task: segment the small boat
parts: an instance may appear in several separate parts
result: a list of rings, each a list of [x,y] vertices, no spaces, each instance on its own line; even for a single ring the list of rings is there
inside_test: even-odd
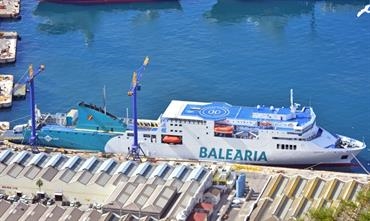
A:
[[[13,75],[0,75],[0,108],[7,108],[12,106],[12,100],[13,82]]]
[[[177,136],[175,136],[167,135],[163,137],[162,141],[165,143],[177,144],[181,144],[182,142],[182,141],[181,137]]]
[[[228,134],[232,134],[233,132],[233,128],[234,130],[233,126],[221,125],[217,126],[215,126],[214,131],[214,132],[219,133]]]
[[[127,3],[146,2],[153,2],[157,0],[39,0],[42,2],[50,2],[64,4],[103,4],[120,3]]]
[[[272,126],[271,122],[265,121],[261,121],[260,123],[259,121],[259,126],[264,127],[271,127]]]
[[[3,131],[11,129],[10,128],[10,123],[6,121],[0,121],[0,132]]]

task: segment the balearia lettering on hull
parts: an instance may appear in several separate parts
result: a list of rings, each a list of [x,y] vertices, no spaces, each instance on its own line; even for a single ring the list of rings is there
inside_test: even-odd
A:
[[[203,159],[210,159],[223,160],[244,161],[267,161],[267,157],[265,152],[254,151],[237,149],[221,148],[212,148],[200,147],[199,157]]]

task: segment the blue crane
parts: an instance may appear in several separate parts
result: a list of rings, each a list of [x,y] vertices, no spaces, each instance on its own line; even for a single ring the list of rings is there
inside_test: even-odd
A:
[[[31,119],[31,135],[29,141],[29,143],[31,147],[33,152],[39,152],[37,147],[36,144],[37,137],[36,132],[36,126],[35,105],[34,86],[34,78],[39,75],[43,70],[44,72],[45,66],[41,64],[37,72],[34,75],[34,72],[32,64],[31,64],[28,69],[29,77],[28,75],[27,82],[30,86],[30,93],[31,99],[30,99]]]
[[[128,96],[130,96],[132,101],[133,128],[134,134],[134,139],[133,144],[132,144],[127,157],[129,159],[137,160],[141,161],[140,152],[140,150],[145,158],[145,154],[141,148],[138,142],[137,121],[137,93],[141,88],[140,82],[142,77],[142,74],[149,62],[149,58],[147,57],[146,57],[141,67],[140,67],[135,71],[133,73],[132,81],[131,86],[128,92]]]

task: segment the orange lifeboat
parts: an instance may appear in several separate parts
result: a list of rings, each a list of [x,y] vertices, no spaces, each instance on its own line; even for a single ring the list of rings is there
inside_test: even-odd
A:
[[[261,121],[259,125],[263,127],[270,127],[273,125],[271,123],[266,121],[262,121],[262,123]]]
[[[228,134],[232,134],[233,132],[233,126],[222,126],[218,125],[220,126],[215,126],[214,131],[214,132],[219,133]]]
[[[167,135],[163,137],[162,141],[165,143],[169,143],[178,144],[182,143],[182,141],[181,137],[177,136],[173,136]]]

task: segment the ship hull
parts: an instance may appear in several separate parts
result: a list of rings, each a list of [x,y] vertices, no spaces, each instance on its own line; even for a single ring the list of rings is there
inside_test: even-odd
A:
[[[332,148],[334,147],[322,148],[330,143],[324,138],[329,134],[324,129],[322,137],[309,141],[283,141],[272,139],[245,139],[225,137],[216,137],[212,134],[206,134],[202,137],[187,133],[183,135],[184,142],[180,144],[169,144],[165,143],[161,140],[159,131],[152,133],[144,130],[138,132],[139,140],[139,144],[146,156],[156,158],[180,160],[215,161],[263,165],[350,165],[352,160],[361,150],[365,148],[365,144],[360,148]],[[38,145],[51,146],[63,148],[104,152],[128,154],[133,142],[132,130],[120,133],[116,133],[97,131],[81,130],[56,126],[43,128],[38,131]],[[297,148],[285,149],[277,149],[277,144],[282,143]],[[28,130],[25,134],[25,141],[28,140],[30,134]]]
[[[42,146],[50,146],[54,147],[72,149],[90,151],[96,151],[100,152],[104,151],[104,145],[117,134],[89,131],[85,131],[55,127],[55,128],[42,129],[37,131],[37,145]],[[27,141],[30,137],[30,132],[29,130],[25,132],[24,137],[25,137],[24,141]]]
[[[297,149],[288,150],[276,149],[276,146],[279,141],[270,140],[244,139],[214,137],[208,140],[206,135],[205,137],[195,138],[188,137],[184,143],[180,145],[157,143],[142,139],[139,143],[143,151],[148,157],[186,160],[217,161],[248,164],[267,165],[335,165],[349,165],[354,157],[365,147],[355,149],[335,148],[323,148],[312,142],[298,142],[292,141],[287,145],[296,145]],[[127,154],[133,141],[132,137],[122,136],[113,137],[105,146],[105,152],[117,152]]]
[[[49,2],[63,4],[82,4],[80,5],[87,4],[104,4],[121,3],[128,3],[145,2],[164,1],[166,0],[41,0],[41,2]]]

